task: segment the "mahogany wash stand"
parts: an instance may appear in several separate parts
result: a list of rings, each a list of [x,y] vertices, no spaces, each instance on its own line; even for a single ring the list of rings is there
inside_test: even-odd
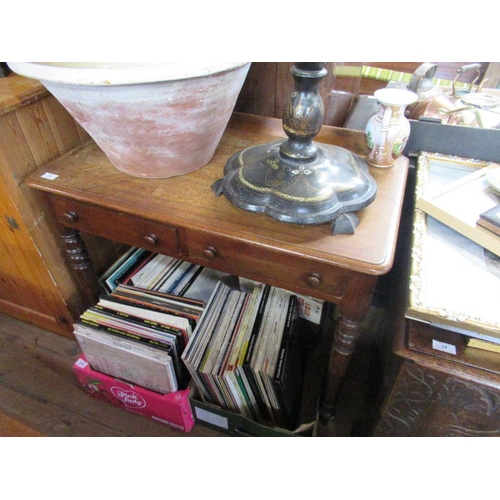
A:
[[[392,268],[409,163],[407,158],[400,157],[395,166],[389,169],[369,169],[378,187],[375,201],[357,213],[360,222],[354,234],[332,235],[330,224],[308,225],[287,224],[260,213],[249,212],[236,207],[223,196],[216,197],[210,186],[221,176],[228,158],[243,148],[285,137],[281,119],[234,113],[211,162],[198,171],[182,176],[159,180],[135,178],[119,172],[95,143],[90,142],[51,162],[28,177],[26,181],[28,186],[45,192],[54,217],[59,221],[68,254],[80,282],[86,308],[94,303],[99,295],[97,279],[79,231],[151,250],[330,302],[338,306],[339,316],[335,329],[328,369],[319,406],[319,432],[334,423],[336,396],[354,350],[362,323],[370,307],[378,276],[386,273]],[[324,126],[315,140],[322,143],[338,145],[362,156],[367,155],[363,132]]]

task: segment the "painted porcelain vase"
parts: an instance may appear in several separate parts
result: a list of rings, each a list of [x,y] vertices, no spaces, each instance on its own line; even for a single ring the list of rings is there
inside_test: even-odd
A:
[[[374,95],[379,103],[380,107],[377,113],[369,119],[365,131],[367,144],[370,150],[370,154],[366,158],[366,162],[372,166],[384,168],[392,167],[396,161],[402,154],[410,134],[410,124],[408,120],[404,115],[405,107],[415,102],[418,98],[417,94],[407,90],[399,89],[384,88],[376,91]]]

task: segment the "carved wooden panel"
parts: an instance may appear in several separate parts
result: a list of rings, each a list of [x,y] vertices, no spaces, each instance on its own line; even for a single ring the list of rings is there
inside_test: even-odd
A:
[[[383,410],[381,419],[378,424],[374,433],[375,436],[393,436],[398,437],[415,435],[430,403],[436,391],[436,387],[441,385],[446,376],[436,372],[429,373],[424,369],[413,363],[404,362],[389,398]]]
[[[414,436],[500,436],[500,389],[494,388],[449,375],[443,372],[423,367],[405,360],[402,366],[390,395],[382,410],[381,416],[373,434],[375,436],[409,437]]]

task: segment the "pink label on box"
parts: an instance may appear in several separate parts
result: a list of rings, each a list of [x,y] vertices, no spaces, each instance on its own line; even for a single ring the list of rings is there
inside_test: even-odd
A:
[[[131,390],[125,390],[114,385],[111,389],[111,393],[118,399],[124,403],[127,408],[135,408],[137,409],[146,407],[146,401],[140,395],[135,392]]]

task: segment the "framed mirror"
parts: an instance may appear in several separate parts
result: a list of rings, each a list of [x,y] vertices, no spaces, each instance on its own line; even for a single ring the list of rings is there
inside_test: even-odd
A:
[[[409,292],[406,316],[410,318],[425,321],[434,325],[485,339],[500,342],[500,309],[497,304],[500,293],[500,258],[471,239],[428,214],[419,208],[415,208],[412,232],[413,239],[409,275]],[[420,197],[431,197],[445,186],[487,166],[489,162],[439,154],[422,152],[418,158],[416,184],[416,206]]]

